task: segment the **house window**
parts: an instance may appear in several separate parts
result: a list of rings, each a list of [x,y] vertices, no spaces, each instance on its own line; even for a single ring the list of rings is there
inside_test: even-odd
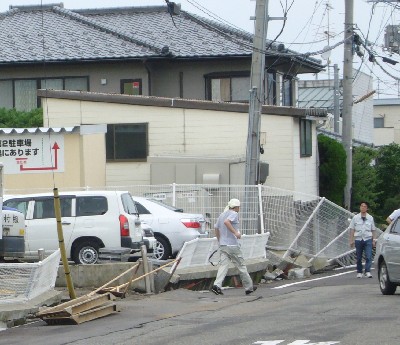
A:
[[[59,77],[57,78],[46,78],[22,79],[0,80],[0,107],[4,107],[8,109],[14,108],[21,111],[28,111],[41,106],[40,100],[37,96],[37,89],[41,88],[63,90],[68,90],[89,91],[89,84],[88,77]]]
[[[250,72],[227,72],[225,73],[212,73],[205,76],[206,84],[206,99],[214,101],[223,102],[242,102],[249,103],[250,87]]]
[[[307,157],[312,156],[312,120],[300,119],[300,156],[303,157]]]
[[[276,105],[276,73],[274,72],[269,72],[266,74],[265,85],[265,104],[272,105]]]
[[[148,123],[142,123],[140,124],[111,124],[107,125],[106,144],[106,156],[108,161],[146,161],[148,153]]]
[[[122,80],[121,81],[121,94],[134,95],[142,95],[142,80],[140,79],[124,79]]]
[[[292,106],[293,104],[292,85],[292,78],[287,76],[284,76],[282,82],[282,106]]]
[[[235,102],[248,103],[250,96],[250,72],[240,71],[239,72],[211,73],[205,76],[206,82],[206,99],[219,102]],[[276,104],[276,72],[266,72],[264,104],[268,104],[272,105]]]
[[[374,128],[384,128],[384,117],[374,117]]]

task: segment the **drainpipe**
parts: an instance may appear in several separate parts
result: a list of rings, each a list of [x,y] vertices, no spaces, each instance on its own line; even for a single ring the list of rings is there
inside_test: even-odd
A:
[[[146,59],[144,61],[143,59],[143,64],[147,72],[148,80],[148,96],[152,96],[151,85],[151,72]]]

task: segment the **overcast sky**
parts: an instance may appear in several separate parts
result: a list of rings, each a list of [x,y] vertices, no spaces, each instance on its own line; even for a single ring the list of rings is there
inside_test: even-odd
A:
[[[291,49],[302,53],[307,52],[316,52],[328,45],[333,45],[343,40],[344,16],[344,0],[269,0],[269,16],[274,17],[282,17],[283,13],[282,6],[293,4],[287,15],[287,20],[282,34],[278,39]],[[354,0],[354,22],[362,37],[367,37],[373,44],[371,48],[377,56],[391,56],[383,49],[385,26],[389,25],[398,24],[400,9],[396,9],[389,4],[379,3],[373,7],[375,0]],[[231,24],[252,33],[255,24],[250,18],[255,12],[255,0],[182,0],[176,2],[181,4],[183,10],[201,15],[207,18],[216,20],[226,24]],[[35,5],[63,2],[66,9],[140,6],[165,5],[165,0],[66,0],[62,1],[52,0],[0,0],[0,12],[5,12],[9,9],[9,5]],[[380,89],[380,97],[398,97],[399,90],[400,64],[394,66],[382,62],[381,58],[377,58],[379,62],[386,71],[386,73],[377,64],[373,64],[366,59],[362,62],[360,58],[354,56],[354,68],[360,68],[364,72],[372,75],[375,80],[375,87]],[[281,29],[283,24],[283,20],[271,20],[268,25],[267,39],[274,39]],[[330,60],[332,66],[335,62],[342,71],[343,59],[343,44],[331,51]],[[333,78],[332,68],[330,73],[320,73],[318,79]],[[400,55],[394,54],[391,58],[400,62]],[[316,58],[326,62],[321,55],[312,55]],[[316,78],[308,74],[307,79]],[[394,78],[387,74],[391,74]]]

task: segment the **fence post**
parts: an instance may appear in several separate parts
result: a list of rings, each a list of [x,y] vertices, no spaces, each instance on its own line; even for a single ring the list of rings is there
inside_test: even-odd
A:
[[[289,254],[289,252],[295,244],[299,238],[306,229],[311,220],[320,207],[323,202],[324,202],[325,198],[326,197],[322,197],[318,204],[315,208],[310,216],[305,223],[302,228],[289,247],[283,256],[283,258],[286,258]]]
[[[172,186],[172,204],[175,208],[176,204],[176,183],[173,183]]]
[[[262,185],[260,184],[258,184],[258,190],[259,208],[260,226],[261,234],[265,233],[264,222],[263,210],[262,199]]]

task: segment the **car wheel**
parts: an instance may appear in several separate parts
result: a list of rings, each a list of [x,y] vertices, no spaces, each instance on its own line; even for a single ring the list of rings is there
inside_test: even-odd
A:
[[[157,240],[155,248],[153,253],[153,257],[158,260],[167,260],[171,255],[171,250],[170,246],[168,242],[165,238],[159,236],[155,236],[156,240]]]
[[[389,276],[387,268],[385,261],[382,261],[379,266],[378,276],[380,288],[382,294],[387,295],[392,295],[395,293],[397,286],[391,282]]]
[[[72,257],[73,261],[77,264],[94,264],[98,261],[99,255],[99,246],[97,243],[93,242],[79,242],[75,247]]]

